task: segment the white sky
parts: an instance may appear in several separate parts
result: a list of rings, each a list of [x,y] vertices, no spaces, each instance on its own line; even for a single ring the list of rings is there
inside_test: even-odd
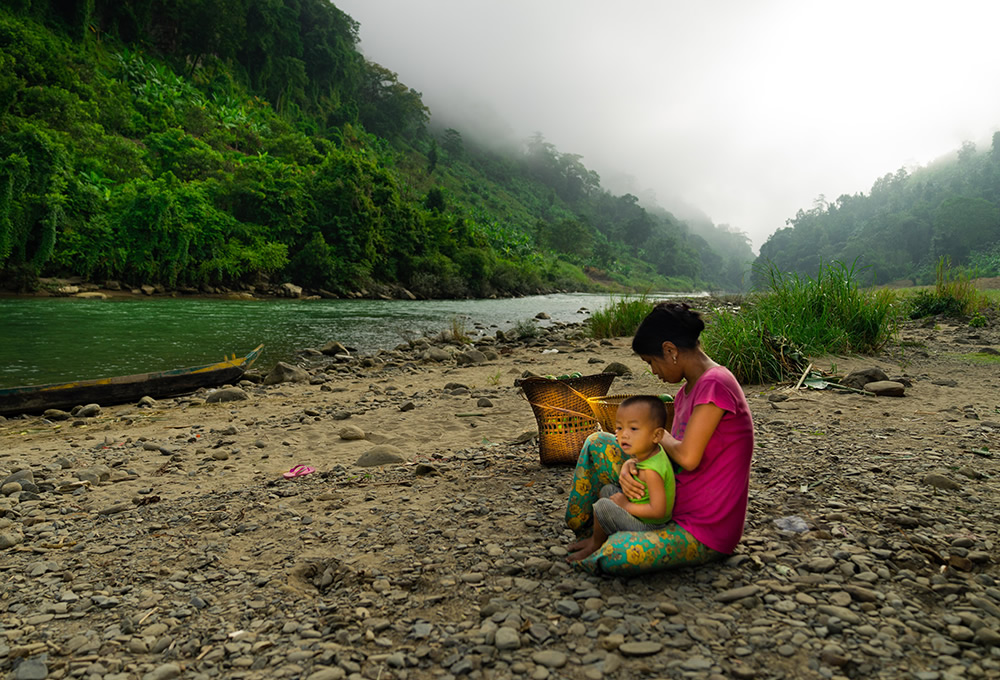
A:
[[[820,193],[831,201],[842,194],[867,193],[876,178],[905,166],[923,165],[971,140],[982,150],[1000,125],[1000,54],[997,50],[1000,3],[993,0],[937,2],[881,0],[827,2],[770,0],[618,0],[334,0],[334,4],[360,22],[361,50],[421,93],[434,118],[471,136],[475,126],[520,142],[538,131],[562,153],[578,153],[614,193],[652,191],[661,205],[683,217],[684,203],[749,234],[755,250],[801,208],[809,210]]]

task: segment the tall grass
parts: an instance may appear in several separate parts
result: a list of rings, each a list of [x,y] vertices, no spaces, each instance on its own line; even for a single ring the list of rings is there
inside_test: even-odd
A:
[[[949,257],[940,257],[936,267],[934,292],[920,291],[913,296],[910,302],[911,306],[910,317],[917,318],[928,316],[941,315],[953,317],[968,316],[988,306],[989,300],[975,286],[972,280],[973,276],[967,271],[957,268],[952,268]]]
[[[858,287],[854,268],[836,262],[822,267],[815,279],[782,273],[772,264],[766,265],[763,278],[765,287],[749,297],[738,312],[722,310],[715,315],[702,337],[706,350],[714,359],[727,366],[741,382],[758,383],[784,380],[804,368],[805,356],[830,353],[875,353],[888,342],[896,331],[895,293],[888,290],[861,291]]]
[[[592,336],[597,339],[627,336],[633,335],[641,322],[652,310],[656,303],[646,295],[626,296],[616,299],[612,297],[608,305],[592,313],[590,320]]]

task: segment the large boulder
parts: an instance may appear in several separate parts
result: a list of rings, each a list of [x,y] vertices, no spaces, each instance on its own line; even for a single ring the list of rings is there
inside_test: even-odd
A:
[[[303,293],[302,287],[301,287],[289,282],[287,282],[280,285],[278,288],[280,295],[284,297],[295,298],[301,297]]]

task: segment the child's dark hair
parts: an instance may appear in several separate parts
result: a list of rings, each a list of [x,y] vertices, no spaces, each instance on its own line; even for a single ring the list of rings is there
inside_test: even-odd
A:
[[[666,429],[667,417],[667,410],[665,404],[659,397],[651,395],[639,395],[628,397],[619,404],[619,409],[634,405],[645,405],[649,412],[649,417],[653,422],[656,427]]]
[[[679,348],[690,349],[697,347],[699,336],[705,325],[699,313],[691,309],[686,303],[660,302],[642,321],[633,338],[632,348],[635,353],[644,356],[663,357],[662,343],[669,340]]]

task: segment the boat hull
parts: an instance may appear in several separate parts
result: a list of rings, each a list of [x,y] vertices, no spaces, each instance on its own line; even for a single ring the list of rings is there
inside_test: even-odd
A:
[[[203,366],[176,369],[160,372],[42,385],[6,388],[0,388],[0,415],[6,416],[24,413],[39,413],[49,409],[70,409],[77,405],[92,403],[108,405],[137,401],[144,396],[162,398],[190,393],[200,388],[216,386],[237,381],[258,357],[262,349],[262,344],[246,355]]]

